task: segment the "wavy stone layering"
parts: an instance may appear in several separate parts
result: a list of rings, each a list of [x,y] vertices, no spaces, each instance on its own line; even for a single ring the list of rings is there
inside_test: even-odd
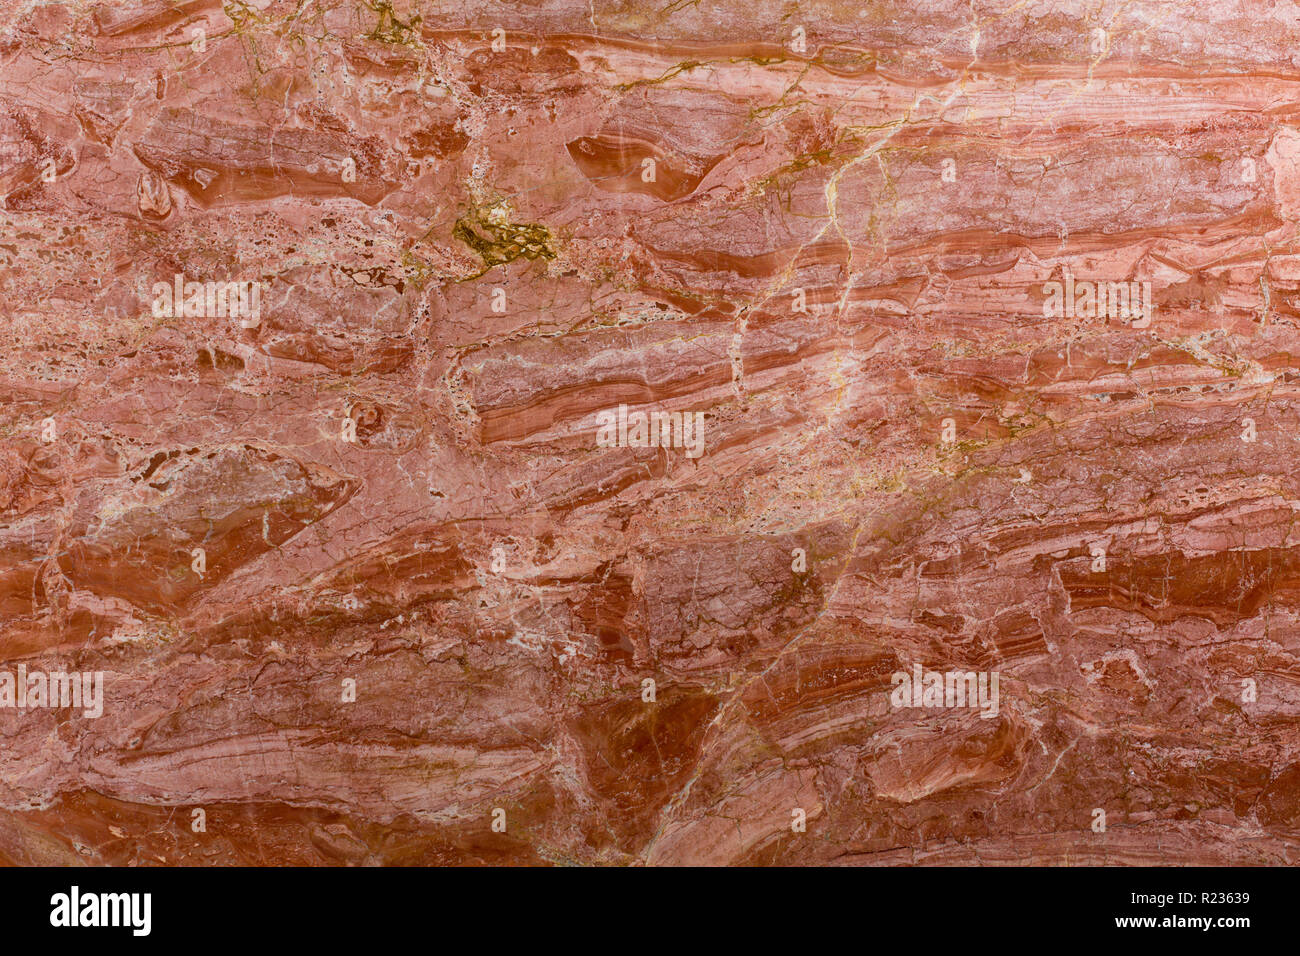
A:
[[[0,861],[22,864],[1282,864],[1300,858],[1300,244],[1300,19],[1263,0],[847,3],[836,0],[455,0],[3,1],[0,25]]]

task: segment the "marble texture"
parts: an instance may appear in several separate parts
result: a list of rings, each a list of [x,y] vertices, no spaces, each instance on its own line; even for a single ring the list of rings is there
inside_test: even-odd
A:
[[[1300,390],[1300,21],[1295,6],[1251,0],[854,3],[699,0],[18,2],[2,0],[0,36],[0,668],[104,673],[103,714],[0,707],[0,861],[22,864],[1282,864],[1300,859]],[[1000,674],[999,713],[892,705],[892,675],[914,667]],[[601,413],[703,411],[704,453],[598,442]],[[155,284],[259,282],[258,319],[157,314]],[[1052,310],[1048,286],[1067,279],[1148,284],[1150,323]]]

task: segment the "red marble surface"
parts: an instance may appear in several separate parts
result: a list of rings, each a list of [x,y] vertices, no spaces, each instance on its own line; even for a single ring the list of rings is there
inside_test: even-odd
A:
[[[1300,19],[1261,0],[858,3],[610,0],[3,3],[0,30],[0,670],[102,672],[104,713],[0,705],[0,860],[20,864],[1292,864],[1300,853],[1300,553],[1297,543],[1300,341]],[[598,443],[600,414],[618,409],[703,413],[703,451]],[[999,675],[999,708],[895,706],[892,677],[914,668]],[[260,316],[158,315],[154,284],[258,282]],[[1067,278],[1149,289],[1150,322],[1052,308],[1050,284]]]

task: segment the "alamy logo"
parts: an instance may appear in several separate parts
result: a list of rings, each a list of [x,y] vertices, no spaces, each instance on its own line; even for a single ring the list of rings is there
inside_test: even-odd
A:
[[[56,927],[131,927],[135,936],[149,936],[151,929],[151,893],[145,893],[81,893],[75,884],[68,893],[58,893],[51,897],[50,925]]]
[[[621,404],[617,410],[610,409],[600,412],[597,417],[598,430],[596,438],[598,447],[627,447],[640,448],[649,447],[682,448],[688,458],[698,458],[704,450],[704,412],[628,412],[627,406]]]
[[[1089,319],[1104,317],[1129,321],[1131,327],[1140,329],[1150,326],[1153,313],[1150,282],[1108,282],[1076,281],[1072,273],[1066,272],[1063,281],[1048,281],[1041,289],[1047,297],[1042,305],[1044,318],[1060,317]]]
[[[241,327],[250,329],[259,326],[261,317],[261,283],[256,281],[244,282],[186,282],[182,274],[176,274],[172,283],[162,282],[155,283],[152,289],[153,296],[152,313],[155,318],[202,317],[226,317],[239,318]]]
[[[981,718],[997,717],[999,710],[999,672],[923,672],[921,664],[915,664],[911,673],[895,672],[890,679],[895,688],[891,693],[891,704],[897,708],[932,708],[979,707]]]
[[[20,664],[16,675],[0,670],[0,708],[75,708],[80,708],[86,718],[97,718],[103,715],[103,672],[28,672],[25,664]]]

